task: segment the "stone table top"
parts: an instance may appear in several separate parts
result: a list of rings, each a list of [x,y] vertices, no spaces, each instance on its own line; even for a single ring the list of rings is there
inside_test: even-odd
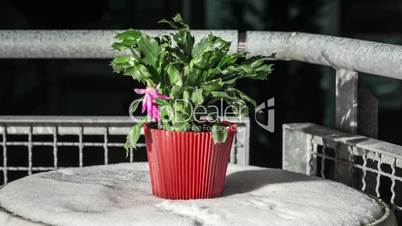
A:
[[[384,215],[384,208],[378,201],[356,190],[335,182],[281,170],[248,166],[229,165],[226,181],[224,196],[213,199],[178,201],[162,199],[152,196],[147,163],[124,163],[104,166],[95,166],[80,168],[71,168],[36,174],[12,182],[0,189],[0,225],[7,225],[231,225],[360,225],[376,221]]]

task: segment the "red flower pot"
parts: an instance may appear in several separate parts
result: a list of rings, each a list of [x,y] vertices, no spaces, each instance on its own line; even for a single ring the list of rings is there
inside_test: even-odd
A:
[[[221,196],[223,192],[226,172],[230,157],[231,146],[236,132],[236,124],[230,123],[226,123],[230,126],[227,139],[225,143],[214,144],[211,132],[179,132],[162,130],[150,128],[146,125],[144,126],[145,138],[149,166],[152,186],[152,193],[156,196],[168,199],[192,199],[211,198]]]

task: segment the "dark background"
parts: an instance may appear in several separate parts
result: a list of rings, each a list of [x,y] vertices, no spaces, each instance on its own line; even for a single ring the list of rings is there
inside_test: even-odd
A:
[[[193,29],[222,29],[288,31],[298,31],[334,35],[397,44],[402,44],[402,2],[397,0],[378,1],[370,0],[254,0],[250,1],[230,0],[148,0],[44,1],[2,0],[0,4],[0,29],[125,29],[129,28],[146,29],[162,29],[166,27],[157,23],[160,19],[172,17],[176,12],[180,12]],[[0,115],[127,115],[127,109],[130,102],[135,96],[131,90],[139,85],[130,79],[113,74],[108,60],[14,60],[0,59]],[[270,133],[260,128],[252,121],[251,140],[251,164],[275,167],[281,167],[281,124],[289,122],[312,122],[333,127],[334,111],[334,71],[329,68],[294,62],[275,62],[275,70],[267,81],[244,81],[238,86],[260,103],[269,98],[275,97],[276,123],[276,133]],[[402,144],[400,136],[401,120],[401,81],[374,76],[362,76],[361,81],[378,97],[380,105],[379,122],[379,138],[393,143]]]

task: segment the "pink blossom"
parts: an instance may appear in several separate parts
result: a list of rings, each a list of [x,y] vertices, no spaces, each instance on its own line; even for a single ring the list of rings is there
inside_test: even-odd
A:
[[[160,99],[165,100],[169,99],[169,97],[164,95],[162,95],[158,92],[159,86],[159,84],[156,88],[150,87],[151,88],[139,89],[134,89],[134,91],[138,94],[144,95],[142,102],[142,113],[144,113],[146,109],[148,117],[152,120],[153,119],[154,119],[158,121],[160,120],[160,114],[159,110],[158,105],[155,99]]]

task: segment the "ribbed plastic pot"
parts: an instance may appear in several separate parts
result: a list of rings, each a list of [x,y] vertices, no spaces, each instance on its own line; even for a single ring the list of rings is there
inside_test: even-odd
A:
[[[179,132],[162,130],[149,128],[148,124],[144,126],[145,139],[152,186],[152,193],[156,196],[167,199],[200,199],[217,197],[223,194],[224,185],[227,167],[230,159],[230,153],[233,141],[236,131],[236,124],[227,122],[228,127],[228,136],[226,142],[215,144],[213,141],[211,132]]]

